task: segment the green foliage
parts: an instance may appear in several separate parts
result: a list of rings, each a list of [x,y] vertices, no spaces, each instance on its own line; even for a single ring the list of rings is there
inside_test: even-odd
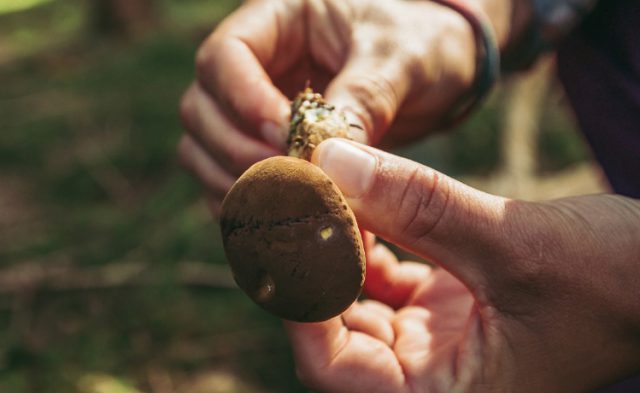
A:
[[[538,140],[539,148],[539,170],[542,172],[550,172],[563,169],[587,160],[591,158],[588,146],[576,132],[572,132],[575,127],[571,118],[567,116],[566,109],[560,99],[563,96],[556,91],[551,95],[552,100],[545,108],[542,121],[545,126],[541,130]]]
[[[54,0],[0,0],[0,14],[6,14],[14,12],[24,11],[50,2]]]
[[[501,98],[499,94],[495,94],[482,108],[479,112],[473,114],[470,118],[457,128],[436,134],[425,140],[400,149],[397,153],[432,167],[451,176],[458,176],[464,174],[485,175],[496,169],[501,160],[500,145],[500,118]]]
[[[0,185],[7,176],[20,184],[19,202],[37,226],[9,232],[16,238],[0,248],[0,266],[67,261],[77,266],[98,266],[122,261],[151,262],[155,268],[149,273],[164,284],[149,288],[122,288],[13,296],[17,306],[0,307],[0,392],[72,392],[102,381],[108,389],[127,388],[129,380],[142,391],[150,391],[149,369],[165,370],[177,385],[188,384],[193,376],[210,370],[231,372],[250,385],[282,392],[303,391],[295,381],[293,364],[280,323],[260,310],[236,290],[193,289],[176,285],[176,268],[180,262],[197,260],[213,264],[224,264],[218,229],[200,199],[200,186],[176,164],[175,146],[181,132],[176,104],[193,76],[193,57],[202,34],[193,35],[194,28],[205,31],[237,3],[232,1],[162,2],[168,28],[143,40],[130,43],[86,41],[81,34],[84,21],[79,22],[63,44],[36,26],[65,30],[70,26],[59,26],[40,11],[54,14],[68,12],[68,2],[57,1],[28,12],[0,16],[0,31],[18,27],[28,32],[29,40],[12,30],[4,47],[15,55],[13,60],[0,61],[0,123]],[[84,7],[78,7],[72,17],[83,18]],[[189,18],[200,25],[187,26]],[[110,378],[86,378],[104,374]]]

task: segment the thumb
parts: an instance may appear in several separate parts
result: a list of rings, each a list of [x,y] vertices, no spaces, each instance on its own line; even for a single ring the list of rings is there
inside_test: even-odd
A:
[[[354,53],[341,71],[329,85],[326,90],[325,99],[346,115],[350,123],[361,127],[367,133],[367,140],[369,144],[377,144],[393,121],[400,106],[408,93],[409,87],[409,81],[404,68],[398,62],[377,56]]]
[[[505,214],[507,203],[505,199],[487,194],[464,185],[432,169],[419,164],[370,147],[339,139],[329,139],[318,146],[311,160],[328,174],[342,191],[356,214],[359,225],[389,241],[442,266],[472,287],[483,284],[483,277],[489,277],[505,263],[510,252],[504,249],[507,229]]]

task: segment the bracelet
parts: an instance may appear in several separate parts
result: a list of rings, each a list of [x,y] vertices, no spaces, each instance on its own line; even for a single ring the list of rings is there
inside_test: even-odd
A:
[[[472,111],[488,94],[500,76],[500,56],[491,26],[484,14],[470,9],[470,5],[460,0],[431,0],[437,3],[455,10],[468,21],[473,31],[476,43],[476,70],[473,83],[468,91],[455,103],[450,111],[438,124],[438,129],[451,127],[457,125],[469,115]]]

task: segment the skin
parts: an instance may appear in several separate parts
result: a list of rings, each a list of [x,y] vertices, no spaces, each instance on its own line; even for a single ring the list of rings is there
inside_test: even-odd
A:
[[[583,196],[542,203],[517,201],[482,193],[417,163],[365,146],[333,139],[323,142],[314,153],[313,162],[321,167],[345,193],[362,227],[436,264],[436,268],[411,262],[399,262],[387,248],[368,239],[366,293],[369,300],[356,304],[341,317],[317,324],[285,323],[292,342],[301,380],[318,392],[587,392],[640,370],[640,259],[640,201],[613,195]],[[353,169],[345,172],[344,162],[350,162]],[[366,161],[361,152],[373,158]]]
[[[433,2],[313,0],[249,1],[223,22],[202,45],[196,57],[196,79],[186,92],[181,103],[182,120],[186,130],[178,148],[183,164],[194,172],[206,186],[212,210],[217,213],[222,199],[236,178],[254,162],[283,152],[290,112],[290,100],[310,81],[314,89],[323,92],[326,99],[348,115],[351,121],[366,130],[360,141],[375,144],[384,139],[388,142],[402,142],[417,138],[451,106],[473,79],[475,60],[473,35],[466,21],[456,13]],[[434,15],[428,29],[424,29],[425,15]]]
[[[640,231],[640,201],[613,195],[585,196],[541,203],[516,201],[481,193],[419,164],[362,145],[331,140],[318,146],[312,160],[330,175],[345,194],[363,228],[434,262],[438,268],[396,260],[392,253],[368,238],[366,292],[370,299],[356,304],[341,316],[319,324],[286,323],[301,380],[317,392],[584,392],[640,371]],[[421,137],[472,83],[475,60],[473,36],[466,21],[450,9],[428,1],[374,0],[264,0],[248,2],[223,22],[203,44],[196,58],[196,78],[180,105],[186,132],[179,145],[180,160],[204,183],[213,214],[218,213],[221,200],[236,178],[252,163],[284,151],[289,100],[308,80],[366,131],[360,142],[387,146]],[[510,0],[478,0],[474,6],[489,16],[500,48],[506,51],[518,37],[530,14],[525,2]]]

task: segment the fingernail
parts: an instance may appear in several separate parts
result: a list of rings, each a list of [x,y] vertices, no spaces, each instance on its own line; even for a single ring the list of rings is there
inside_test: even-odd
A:
[[[286,146],[287,131],[281,126],[271,121],[265,121],[261,126],[261,134],[264,140],[270,145],[281,150],[285,150]]]
[[[260,127],[260,132],[264,140],[270,145],[283,151],[286,149],[287,145],[286,143],[288,135],[288,124],[290,116],[290,107],[287,102],[278,102],[277,109],[270,111],[269,120],[265,120]]]
[[[370,188],[374,178],[377,164],[376,158],[369,153],[343,140],[337,139],[331,139],[324,142],[321,147],[317,157],[316,163],[336,184],[347,198],[357,198],[365,194]]]

